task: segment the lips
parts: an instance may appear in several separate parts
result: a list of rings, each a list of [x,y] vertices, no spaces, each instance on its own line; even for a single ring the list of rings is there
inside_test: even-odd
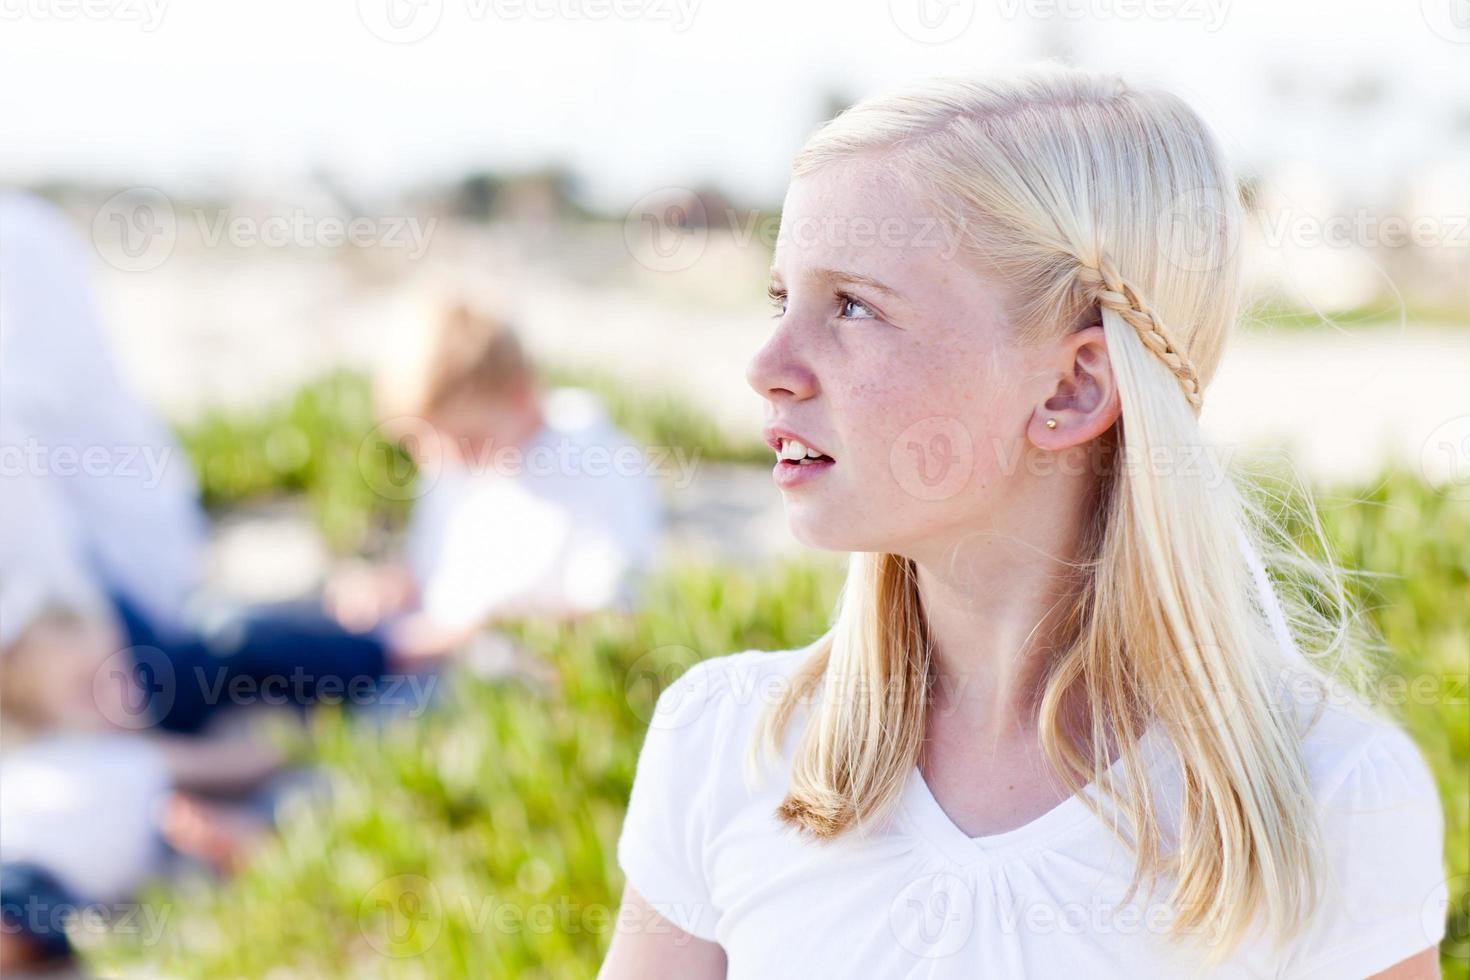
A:
[[[771,424],[764,429],[765,440],[777,454],[777,461],[773,470],[773,479],[782,490],[792,490],[817,479],[835,465],[835,459],[793,430]]]
[[[825,462],[835,462],[832,456],[817,446],[807,438],[789,429],[772,425],[767,427],[762,431],[766,442],[776,453],[779,461],[803,465],[802,460]]]

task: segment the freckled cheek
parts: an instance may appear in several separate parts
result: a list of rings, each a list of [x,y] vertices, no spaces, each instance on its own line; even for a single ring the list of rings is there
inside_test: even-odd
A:
[[[896,384],[885,378],[850,383],[841,391],[842,403],[833,405],[844,460],[850,464],[849,473],[862,474],[874,470],[885,471],[889,467],[892,448],[903,432],[915,422],[933,414],[921,388],[913,383]]]
[[[891,444],[911,427],[926,420],[952,419],[973,430],[990,412],[997,393],[994,379],[972,350],[914,346],[911,350],[902,347],[886,350],[883,356],[845,364],[841,380],[830,376],[826,385],[832,421],[849,460],[887,460]]]

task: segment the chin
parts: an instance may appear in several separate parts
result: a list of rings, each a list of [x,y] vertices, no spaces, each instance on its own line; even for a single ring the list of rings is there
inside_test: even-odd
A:
[[[814,549],[838,552],[871,551],[884,550],[882,544],[874,539],[871,522],[865,522],[854,511],[825,504],[810,499],[794,498],[788,496],[785,501],[785,510],[790,531],[801,544]]]

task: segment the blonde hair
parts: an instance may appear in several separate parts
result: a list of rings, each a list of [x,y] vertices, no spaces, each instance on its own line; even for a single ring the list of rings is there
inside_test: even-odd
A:
[[[436,325],[415,389],[415,414],[430,417],[454,399],[465,395],[495,397],[510,393],[533,376],[532,365],[519,339],[507,321],[498,316],[463,303],[456,303],[445,308]]]
[[[1234,484],[1185,467],[1117,466],[1103,476],[1069,621],[1071,645],[1059,653],[1046,679],[1038,719],[1045,755],[1066,782],[1136,855],[1135,870],[1125,903],[1145,881],[1173,876],[1171,934],[1208,936],[1210,961],[1223,959],[1262,911],[1266,925],[1282,942],[1301,927],[1322,883],[1321,846],[1301,748],[1302,720],[1282,698],[1283,685],[1305,679],[1320,693],[1336,682],[1314,661],[1334,655],[1351,664],[1350,616],[1334,569],[1296,548]],[[881,155],[890,172],[946,221],[968,259],[1001,278],[1015,299],[1009,315],[1019,342],[1049,341],[1099,317],[1122,401],[1121,422],[1109,436],[1126,456],[1204,444],[1196,416],[1239,307],[1241,207],[1235,181],[1201,119],[1173,94],[1132,88],[1113,76],[1045,66],[1003,79],[943,79],[905,93],[861,102],[818,130],[794,161],[794,178],[861,154]],[[931,692],[931,651],[913,561],[890,553],[854,553],[834,622],[758,727],[756,754],[777,752],[799,705],[813,708],[797,744],[780,818],[818,839],[874,823],[891,809],[920,758]],[[1138,738],[1156,724],[1174,747],[1181,776],[1177,848],[1167,848]],[[1273,635],[1274,596],[1257,588],[1251,565],[1259,553],[1293,575],[1289,620],[1303,650]],[[1075,742],[1063,722],[1062,706],[1077,697],[1090,708],[1090,738]],[[1124,790],[1107,781],[1111,744],[1119,744]]]

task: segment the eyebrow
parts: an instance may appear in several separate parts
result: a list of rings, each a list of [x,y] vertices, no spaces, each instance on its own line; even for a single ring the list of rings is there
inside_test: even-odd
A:
[[[867,275],[840,270],[822,268],[814,270],[810,274],[815,278],[864,286],[891,297],[898,298],[899,293],[879,280]],[[770,272],[771,287],[778,289],[783,287],[782,276],[773,268]]]

